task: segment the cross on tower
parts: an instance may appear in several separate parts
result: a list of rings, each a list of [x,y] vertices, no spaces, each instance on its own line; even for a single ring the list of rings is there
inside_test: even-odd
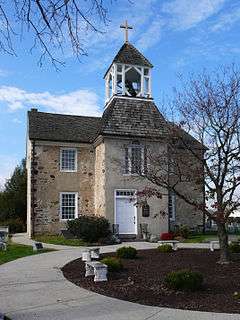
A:
[[[129,26],[127,21],[126,19],[125,24],[121,25],[120,24],[120,28],[126,29],[125,30],[125,42],[128,43],[128,31],[129,29],[133,29],[133,27]]]

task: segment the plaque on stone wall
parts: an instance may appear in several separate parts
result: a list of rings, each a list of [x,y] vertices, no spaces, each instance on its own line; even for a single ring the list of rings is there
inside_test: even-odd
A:
[[[143,204],[142,209],[142,216],[145,217],[149,217],[150,215],[150,208],[148,204],[146,203],[147,204]]]

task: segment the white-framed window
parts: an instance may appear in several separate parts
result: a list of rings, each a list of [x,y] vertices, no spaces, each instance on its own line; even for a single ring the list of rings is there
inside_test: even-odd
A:
[[[146,147],[136,142],[125,148],[125,174],[136,175],[142,175],[146,172],[147,168]]]
[[[174,192],[173,191],[169,191],[168,198],[168,209],[169,217],[170,221],[175,221],[176,217],[176,196]]]
[[[60,195],[60,219],[63,220],[70,220],[74,219],[78,217],[78,193],[76,192],[61,192]]]
[[[60,171],[67,172],[76,172],[77,170],[77,149],[73,148],[61,148],[60,151]]]

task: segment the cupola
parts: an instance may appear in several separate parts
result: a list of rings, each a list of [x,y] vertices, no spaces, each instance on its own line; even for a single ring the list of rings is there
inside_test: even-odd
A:
[[[104,77],[105,81],[106,95],[106,103],[115,95],[120,96],[139,98],[152,99],[151,82],[151,70],[153,66],[133,45],[129,43],[128,38],[128,30],[131,29],[126,20],[125,24],[120,26],[122,28],[125,30],[125,42],[113,60]]]

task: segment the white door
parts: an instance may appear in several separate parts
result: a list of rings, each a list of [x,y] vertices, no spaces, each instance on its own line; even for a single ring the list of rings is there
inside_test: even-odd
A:
[[[121,191],[122,195],[117,195],[120,193],[118,190],[115,195],[116,198],[115,202],[116,206],[115,211],[116,214],[115,219],[115,223],[119,225],[119,233],[122,234],[136,234],[137,232],[137,219],[136,215],[137,209],[135,205],[135,201],[133,200],[131,195],[129,196],[128,194],[133,192],[125,191]]]

